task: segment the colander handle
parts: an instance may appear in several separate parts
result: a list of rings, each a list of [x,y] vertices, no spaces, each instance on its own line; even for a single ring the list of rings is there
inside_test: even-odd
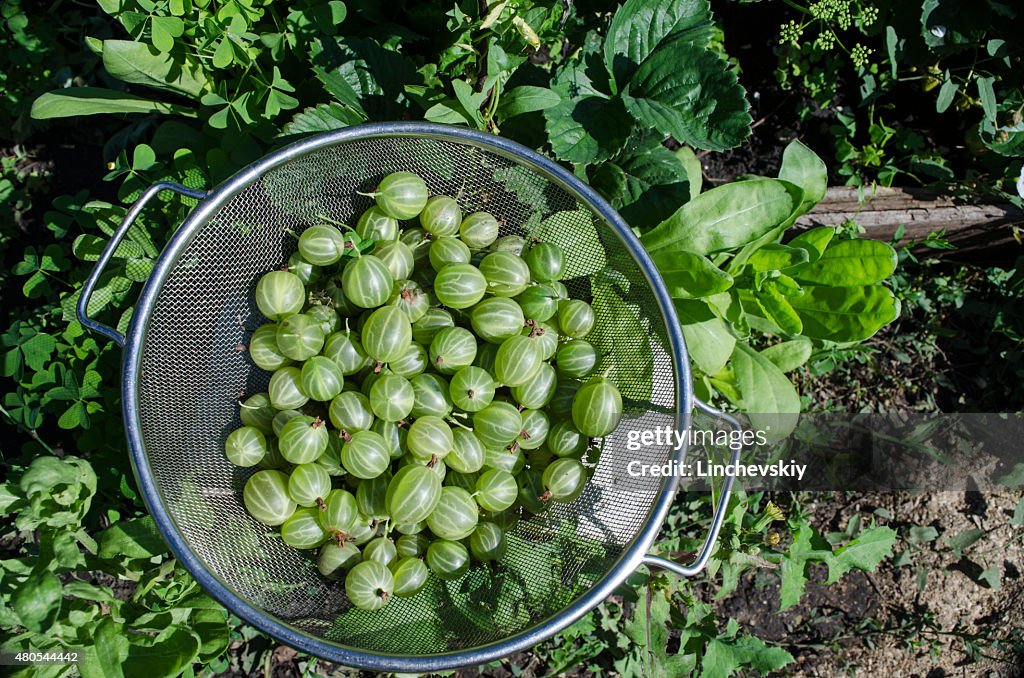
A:
[[[188,197],[201,200],[208,196],[205,191],[190,188],[171,182],[158,182],[145,190],[127,213],[98,259],[83,288],[76,310],[77,317],[83,326],[108,337],[123,347],[126,340],[124,335],[115,329],[91,319],[88,314],[88,305],[96,286],[103,271],[132,225],[147,203],[158,193],[164,190],[171,190]]]
[[[734,476],[728,475],[723,485],[707,536],[695,560],[688,565],[683,565],[654,555],[645,555],[642,562],[647,565],[667,570],[684,577],[691,577],[702,571],[709,561],[724,521],[734,482]],[[730,415],[714,408],[698,399],[695,403],[696,408],[709,415],[724,420],[736,431],[741,431],[742,427],[739,421]],[[743,444],[736,435],[730,445],[732,452],[730,464],[739,464]]]

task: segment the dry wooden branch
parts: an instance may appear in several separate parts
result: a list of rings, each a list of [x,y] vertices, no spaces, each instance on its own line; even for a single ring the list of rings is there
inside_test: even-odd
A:
[[[1021,226],[1024,222],[1024,213],[1010,204],[966,204],[953,198],[924,189],[890,188],[881,187],[872,191],[865,191],[865,202],[859,202],[858,189],[850,187],[830,187],[821,202],[809,213],[798,220],[796,226],[804,228],[823,225],[840,226],[851,220],[866,229],[864,235],[876,239],[890,241],[901,224],[905,227],[902,242],[921,241],[933,232],[945,231],[945,237],[963,253],[994,250],[1009,247],[1021,250]]]

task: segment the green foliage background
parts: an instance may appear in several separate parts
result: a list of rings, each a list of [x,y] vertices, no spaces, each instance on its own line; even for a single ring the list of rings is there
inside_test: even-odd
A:
[[[267,659],[268,642],[205,595],[167,550],[134,491],[120,416],[120,348],[83,330],[73,315],[83,281],[131,202],[152,183],[169,180],[208,190],[262,155],[304,136],[374,120],[430,120],[499,133],[559,159],[606,196],[635,229],[659,266],[675,300],[691,354],[698,396],[754,414],[800,411],[801,399],[787,375],[815,355],[855,346],[898,317],[899,302],[885,283],[897,264],[892,247],[831,229],[816,229],[789,240],[787,230],[823,196],[829,175],[822,161],[799,141],[787,147],[777,176],[751,178],[705,190],[697,152],[741,145],[752,130],[748,99],[721,44],[707,0],[599,2],[569,11],[558,1],[424,2],[217,0],[99,0],[47,12],[16,0],[4,0],[0,56],[1,126],[12,130],[0,185],[4,266],[0,291],[11,318],[5,334],[3,414],[19,438],[3,452],[10,479],[0,489],[7,543],[0,562],[0,619],[10,648],[87,647],[82,676],[210,674]],[[793,658],[714,614],[691,583],[647,574],[634,576],[621,601],[607,603],[537,651],[553,673],[583,662],[631,675],[729,675],[745,667],[767,673]],[[782,610],[801,599],[811,564],[824,563],[833,582],[852,569],[872,569],[891,553],[896,534],[888,527],[867,526],[825,539],[794,502],[783,512],[763,496],[739,494],[731,504],[720,544],[706,576],[727,596],[750,567],[776,567],[782,579]],[[941,60],[985,47],[991,54],[990,70],[943,76],[980,108],[979,139],[996,153],[1016,154],[1020,93],[995,69],[1012,44],[966,26],[936,44],[931,23],[910,34],[899,14],[884,7],[880,19],[893,72],[913,55],[919,40]],[[165,192],[134,226],[102,278],[89,314],[125,331],[136,295],[170,236],[196,203]],[[694,495],[677,505],[659,548],[668,553],[693,551],[708,520],[711,497]],[[43,139],[72,145],[61,161],[73,163],[77,175],[56,193],[22,149]],[[886,71],[860,53],[853,66],[884,89]],[[810,9],[815,26],[842,20]],[[246,640],[243,656],[226,652],[230,640]],[[928,17],[944,8],[925,2]]]

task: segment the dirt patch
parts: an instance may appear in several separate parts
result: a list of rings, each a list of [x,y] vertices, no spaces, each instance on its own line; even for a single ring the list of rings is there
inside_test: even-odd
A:
[[[812,500],[804,505],[821,532],[840,531],[858,514],[866,525],[872,518],[898,530],[897,558],[883,563],[875,573],[850,572],[836,585],[824,586],[825,567],[812,567],[807,592],[799,604],[782,613],[778,612],[779,580],[775,573],[755,572],[744,576],[736,593],[716,605],[721,615],[735,617],[746,630],[789,650],[798,662],[786,670],[787,675],[812,676],[876,673],[895,676],[923,676],[982,675],[999,678],[1024,677],[1024,584],[1019,567],[1024,560],[1024,527],[1009,524],[1021,495],[1010,491],[997,493],[937,493],[914,496],[907,493],[840,495]],[[981,530],[981,537],[958,554],[950,542],[972,530]],[[912,527],[933,528],[934,536],[923,541],[907,540]],[[980,575],[991,567],[997,573],[987,581]],[[879,521],[878,514],[893,516]]]

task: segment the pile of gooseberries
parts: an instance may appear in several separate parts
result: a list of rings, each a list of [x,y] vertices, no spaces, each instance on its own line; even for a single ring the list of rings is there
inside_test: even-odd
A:
[[[565,253],[555,244],[513,235],[499,236],[499,221],[486,211],[464,215],[453,197],[429,194],[423,179],[401,171],[384,177],[354,229],[325,218],[303,230],[286,267],[263,274],[254,290],[258,310],[270,321],[253,331],[247,353],[255,365],[271,373],[268,388],[241,401],[241,426],[226,437],[225,454],[234,465],[259,468],[244,485],[243,502],[254,520],[280,529],[280,538],[293,549],[316,550],[316,566],[324,577],[342,579],[350,603],[366,611],[382,608],[392,596],[416,596],[432,576],[451,581],[465,575],[472,562],[501,560],[507,546],[506,535],[521,514],[540,514],[554,502],[571,502],[587,483],[592,438],[608,435],[619,423],[623,403],[617,387],[597,372],[601,356],[585,338],[595,325],[595,313],[586,301],[570,298],[562,281]]]

